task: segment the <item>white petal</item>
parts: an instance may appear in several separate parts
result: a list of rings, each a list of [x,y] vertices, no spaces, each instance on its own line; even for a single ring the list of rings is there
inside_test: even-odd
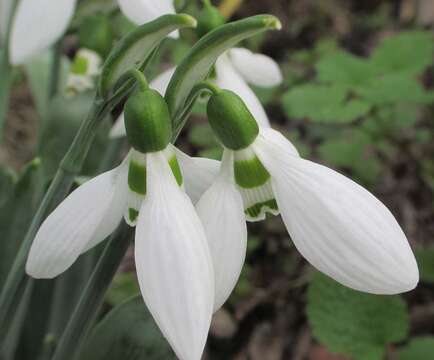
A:
[[[185,190],[193,203],[196,204],[202,195],[211,185],[216,178],[219,171],[220,161],[205,158],[191,157],[174,147],[176,154],[184,179]]]
[[[158,91],[163,97],[165,93],[171,78],[173,75],[176,69],[176,67],[172,67],[164,71],[152,80],[149,85],[151,88],[157,91]]]
[[[408,291],[414,288],[418,281],[418,268],[413,254],[404,233],[389,210],[376,198],[366,190],[348,178],[324,166],[292,156],[277,153],[264,142],[255,144],[255,151],[272,176],[272,182],[277,202],[286,226],[297,248],[308,261],[318,269],[346,286],[362,291],[378,294],[393,294]]]
[[[118,138],[125,137],[126,135],[126,130],[124,120],[124,112],[122,112],[117,119],[111,129],[109,135],[110,138],[115,139],[113,138]]]
[[[22,64],[32,56],[48,48],[63,35],[72,17],[75,8],[76,0],[20,0],[16,12],[10,40],[10,60],[13,65]]]
[[[270,127],[268,116],[266,114],[264,109],[259,100],[239,73],[236,71],[231,63],[227,54],[224,54],[220,56],[215,65],[217,77],[216,81],[217,85],[224,89],[230,90],[234,92],[242,98],[260,126],[265,127]]]
[[[118,0],[119,6],[124,15],[130,19],[133,22],[139,25],[149,22],[163,15],[168,14],[174,14],[175,10],[173,0]],[[175,31],[173,36],[178,38],[178,31]]]
[[[138,277],[143,297],[156,322],[179,358],[183,360],[200,360],[206,341],[212,314],[214,299],[214,277],[210,255],[202,225],[189,198],[178,186],[163,153],[158,152],[147,154],[147,193],[140,212],[136,230],[136,247],[135,252]]]
[[[244,78],[247,82],[260,87],[272,87],[277,86],[282,83],[283,77],[280,69],[277,63],[272,58],[262,54],[256,54],[245,48],[232,48],[229,52],[232,63],[236,69]]]
[[[26,267],[26,273],[35,278],[53,278],[67,269],[73,264],[80,254],[103,240],[114,231],[121,219],[125,205],[123,204],[124,192],[125,172],[122,166],[100,175],[85,183],[70,194],[45,220],[37,233],[31,248]]]
[[[166,70],[155,78],[155,79],[150,82],[149,87],[157,91],[163,96],[164,96],[166,90],[172,76],[176,69],[177,68],[173,67]],[[115,122],[109,134],[110,138],[117,138],[126,136],[126,133],[124,121],[124,114],[123,111]]]
[[[271,128],[260,128],[260,132],[258,140],[260,139],[261,142],[266,142],[268,147],[278,154],[286,154],[291,155],[296,157],[300,157],[298,151],[294,145],[281,133]]]
[[[225,150],[222,162],[222,169],[217,179],[210,188],[204,194],[199,201],[196,207],[199,216],[205,229],[214,267],[215,283],[215,296],[214,311],[216,311],[223,305],[230,295],[234,288],[238,280],[245,260],[247,244],[247,229],[244,212],[243,202],[240,194],[235,187],[233,175],[233,151]]]

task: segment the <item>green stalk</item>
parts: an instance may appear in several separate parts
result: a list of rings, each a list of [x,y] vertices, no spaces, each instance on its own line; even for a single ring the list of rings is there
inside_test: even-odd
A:
[[[4,44],[4,48],[0,55],[0,122],[0,144],[3,138],[3,132],[7,110],[8,109],[10,94],[10,90],[12,83],[12,68],[9,62],[9,41],[12,29],[13,21],[15,14],[16,9],[18,5],[19,0],[12,0],[11,5]]]
[[[97,98],[87,118],[82,124],[68,152],[63,159],[55,176],[36,213],[6,280],[5,284],[0,295],[0,339],[4,339],[8,331],[10,324],[8,320],[15,312],[16,308],[19,303],[18,299],[24,288],[29,278],[25,274],[25,263],[33,240],[40,225],[47,215],[67,194],[73,182],[75,177],[80,171],[99,124],[110,109],[109,105]]]
[[[52,360],[72,360],[78,352],[80,347],[96,317],[98,310],[104,299],[105,294],[129,246],[132,235],[132,228],[123,223],[110,238],[109,242],[106,246],[86,287],[73,314],[61,338],[54,354]]]
[[[48,97],[50,101],[58,92],[59,88],[60,74],[61,65],[62,45],[62,38],[54,45],[53,53],[51,61],[50,74],[50,79],[48,91]]]

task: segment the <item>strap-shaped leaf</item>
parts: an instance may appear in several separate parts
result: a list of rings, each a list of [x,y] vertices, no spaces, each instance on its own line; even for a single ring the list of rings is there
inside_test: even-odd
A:
[[[103,66],[99,87],[100,93],[105,98],[112,88],[122,76],[127,71],[133,68],[140,68],[158,45],[168,34],[177,29],[188,27],[195,27],[197,22],[193,17],[185,14],[180,14],[174,15],[170,14],[159,17],[155,20],[140,26],[120,41],[112,51]]]
[[[274,29],[280,29],[281,25],[278,19],[271,15],[258,15],[238,21],[228,23],[220,27],[209,33],[196,43],[181,63],[177,68],[168,86],[165,96],[167,102],[176,128],[177,117],[184,112],[184,107],[188,105],[186,101],[194,87],[208,76],[212,67],[219,56],[242,40],[267,30]]]
[[[82,360],[101,360],[105,359],[116,360],[163,360],[176,359],[168,344],[158,329],[146,307],[141,296],[135,296],[112,310],[93,330],[83,347],[79,358]]]

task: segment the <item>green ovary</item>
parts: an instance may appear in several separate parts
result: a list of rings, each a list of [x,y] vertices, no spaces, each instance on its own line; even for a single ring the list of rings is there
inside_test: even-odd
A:
[[[86,58],[79,56],[74,59],[74,60],[71,67],[71,72],[74,74],[80,75],[84,75],[87,73],[88,65],[88,61]]]

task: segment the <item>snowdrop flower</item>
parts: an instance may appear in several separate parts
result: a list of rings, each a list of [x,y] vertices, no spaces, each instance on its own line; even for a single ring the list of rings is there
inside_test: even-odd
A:
[[[18,4],[12,24],[9,46],[10,60],[11,64],[16,65],[20,65],[27,61],[31,57],[48,48],[58,40],[66,30],[74,12],[76,0],[20,0]],[[0,0],[0,34],[4,41],[6,35],[8,20],[13,0]]]
[[[135,255],[138,279],[143,297],[156,322],[179,358],[185,360],[199,360],[205,346],[214,304],[214,274],[204,229],[192,203],[183,188],[188,186],[195,197],[200,196],[215,174],[208,174],[208,184],[198,184],[203,170],[207,173],[208,159],[196,163],[170,145],[171,129],[169,113],[166,103],[158,92],[148,89],[135,94],[127,101],[125,118],[128,137],[133,149],[119,167],[98,176],[73,191],[46,219],[39,230],[30,251],[26,266],[27,273],[36,278],[53,278],[64,271],[83,253],[103,240],[114,231],[123,217],[128,224],[136,226],[135,245]],[[183,177],[183,171],[196,172]],[[186,168],[182,168],[183,163],[189,164]],[[195,182],[187,183],[193,177]]]
[[[297,249],[314,267],[343,284],[354,289],[375,294],[393,294],[408,291],[414,288],[418,281],[418,267],[405,235],[389,210],[374,196],[355,182],[326,167],[301,158],[292,144],[280,133],[270,128],[260,128],[239,96],[229,91],[224,90],[213,95],[209,101],[207,110],[211,127],[224,146],[224,154],[219,175],[213,184],[204,194],[197,204],[196,208],[205,228],[214,264],[216,293],[215,310],[223,304],[230,294],[238,278],[245,258],[247,235],[245,219],[252,221],[264,219],[266,213],[281,214],[287,229]]]
[[[95,85],[95,78],[100,74],[102,61],[100,55],[94,51],[82,47],[76,54],[67,78],[66,91],[68,95],[73,95],[93,89]]]

